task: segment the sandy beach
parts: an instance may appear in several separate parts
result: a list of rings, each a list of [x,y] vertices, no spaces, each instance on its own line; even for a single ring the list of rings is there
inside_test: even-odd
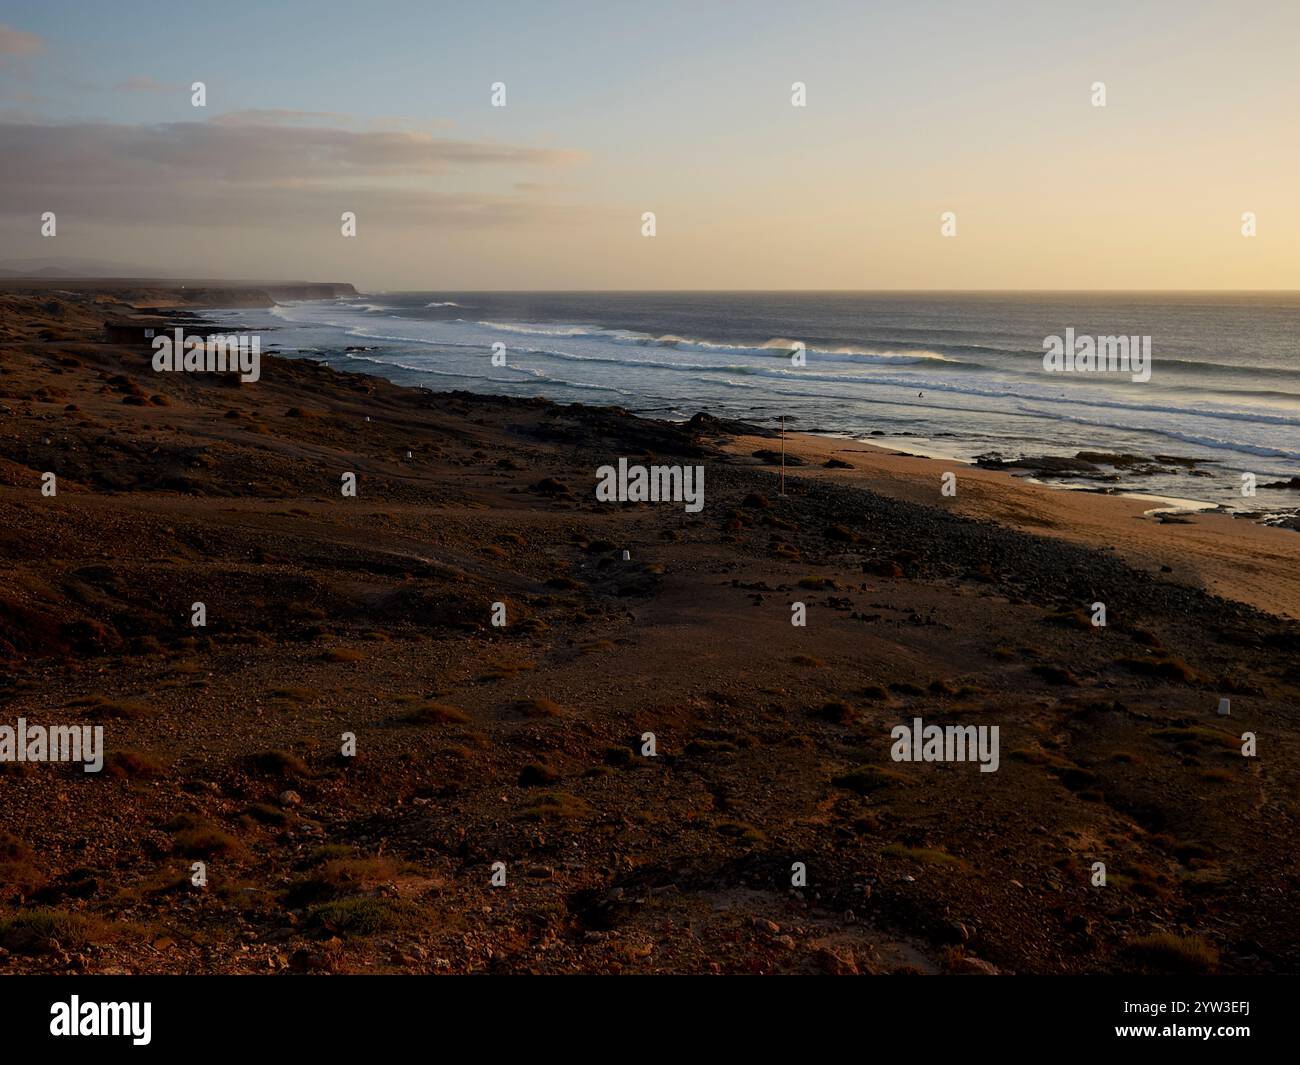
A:
[[[793,475],[860,487],[895,498],[943,509],[1039,535],[1055,537],[1086,547],[1113,551],[1130,565],[1159,579],[1192,586],[1290,619],[1300,618],[1300,536],[1294,530],[1267,526],[1221,513],[1186,513],[1168,501],[1045,487],[1013,475],[966,464],[911,455],[857,441],[843,441],[787,432],[786,453],[807,464],[789,469]],[[741,457],[772,446],[768,439],[739,437],[726,451]],[[943,473],[956,473],[956,495],[942,495]],[[830,458],[851,464],[852,469],[823,467]],[[1175,510],[1164,519],[1150,511]]]
[[[778,495],[775,435],[701,413],[684,425],[647,420],[613,408],[421,390],[267,355],[255,384],[216,374],[154,373],[147,349],[104,342],[103,318],[134,312],[125,293],[0,293],[0,657],[5,663],[0,724],[103,726],[105,772],[47,763],[0,764],[0,972],[1265,973],[1297,970],[1300,785],[1298,533],[1206,513],[1166,524],[1143,501],[1038,487],[1001,472],[958,466],[955,497],[939,493],[946,464],[840,440],[787,435],[787,493]],[[707,504],[598,502],[597,469],[620,459],[703,467]],[[916,722],[1000,729],[1000,768],[891,759],[892,729]],[[1242,757],[1243,732],[1257,736],[1258,755]],[[1091,885],[1100,861],[1111,886]]]

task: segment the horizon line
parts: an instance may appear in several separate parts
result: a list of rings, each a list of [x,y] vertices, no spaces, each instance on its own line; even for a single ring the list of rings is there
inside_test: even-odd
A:
[[[463,294],[685,294],[905,294],[928,295],[1003,294],[1045,294],[1170,295],[1177,294],[1200,295],[1300,295],[1300,289],[1263,289],[1251,288],[1187,289],[1023,288],[972,288],[954,289],[880,288],[849,289],[831,288],[696,288],[688,289],[666,288],[591,289],[585,288],[438,288],[382,288],[364,290],[367,294],[436,293]],[[328,284],[332,282],[303,282],[307,283]]]

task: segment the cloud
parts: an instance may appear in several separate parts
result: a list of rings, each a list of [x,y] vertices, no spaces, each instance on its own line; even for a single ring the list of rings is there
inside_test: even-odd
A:
[[[453,128],[454,122],[436,119],[415,119],[390,116],[377,116],[365,119],[347,113],[280,109],[245,109],[221,114],[209,120],[213,124],[224,126],[251,126],[274,127],[311,125],[361,128],[384,132],[425,132]]]
[[[67,169],[93,162],[105,169],[94,179],[111,182],[115,176],[157,184],[160,179],[254,183],[286,178],[331,183],[387,177],[424,178],[458,168],[499,165],[553,167],[577,162],[585,157],[575,151],[436,137],[424,132],[363,131],[310,127],[272,127],[183,122],[141,126],[89,123],[49,126],[16,126],[0,132],[5,158],[3,165],[11,180],[44,182],[75,178]]]
[[[41,38],[34,34],[19,30],[4,24],[0,24],[0,56],[26,56],[36,54],[44,50],[44,42]]]
[[[212,119],[210,123],[225,126],[277,126],[321,123],[352,124],[355,120],[352,116],[335,112],[325,112],[279,109],[249,109],[222,114]]]
[[[416,119],[398,116],[388,116],[375,116],[369,119],[368,126],[375,129],[390,130],[435,129],[449,129],[455,127],[455,123],[446,119]]]
[[[41,109],[49,102],[48,98],[27,92],[0,92],[0,123],[38,123],[46,119]]]
[[[172,83],[161,83],[150,77],[146,75],[131,77],[113,87],[120,91],[134,91],[164,94],[183,91],[186,87]]]
[[[336,225],[340,211],[355,210],[371,227],[427,224],[457,229],[565,220],[574,213],[514,188],[520,171],[558,169],[584,158],[580,152],[432,136],[423,132],[359,131],[313,126],[182,122],[143,126],[96,123],[58,125],[0,124],[0,185],[6,189],[0,213],[22,214],[73,209],[85,222],[189,226],[288,225]]]

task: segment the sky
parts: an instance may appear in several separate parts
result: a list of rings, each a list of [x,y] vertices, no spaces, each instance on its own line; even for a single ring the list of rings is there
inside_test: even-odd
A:
[[[8,0],[0,10],[0,259],[93,258],[200,276],[350,281],[363,290],[704,289],[1300,289],[1300,4],[1167,2],[904,3],[695,0],[689,3],[330,3],[80,3]],[[344,211],[356,213],[356,237],[341,234]],[[206,107],[192,106],[192,83],[205,83]],[[56,236],[41,236],[43,213],[55,213]],[[806,86],[806,107],[792,106],[793,83]],[[493,83],[505,83],[505,107],[492,106]],[[955,214],[955,236],[942,235],[944,212]],[[1254,215],[1255,236],[1242,236],[1244,212]],[[655,236],[643,236],[644,213],[654,212]],[[1094,106],[1095,82],[1105,83],[1105,106]]]

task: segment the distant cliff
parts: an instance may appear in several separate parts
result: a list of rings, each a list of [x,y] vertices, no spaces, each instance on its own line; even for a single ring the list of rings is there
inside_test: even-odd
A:
[[[358,295],[352,284],[290,281],[241,281],[198,279],[103,278],[41,277],[37,278],[0,278],[0,291],[21,292],[73,292],[110,294],[123,302],[139,304],[209,307],[253,308],[274,306],[277,302],[334,298]]]

